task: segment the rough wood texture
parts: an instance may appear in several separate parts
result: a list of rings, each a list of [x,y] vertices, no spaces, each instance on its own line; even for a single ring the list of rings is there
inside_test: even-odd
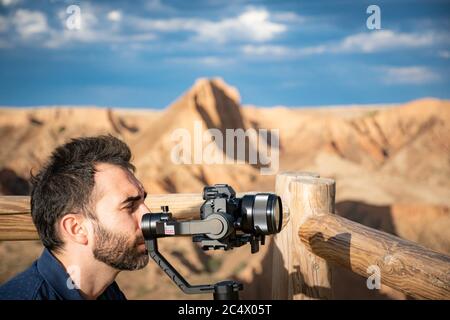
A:
[[[298,237],[298,228],[304,219],[319,212],[334,212],[335,190],[335,182],[330,179],[319,178],[318,173],[287,172],[276,175],[276,193],[282,197],[283,204],[289,211],[289,222],[281,232],[275,236],[272,257],[272,299],[331,299],[331,270],[325,260],[309,252],[303,245]]]
[[[34,225],[30,214],[12,214],[8,215],[0,215],[0,240],[34,240],[39,239],[37,232]]]
[[[0,240],[33,240],[38,239],[30,214],[29,196],[0,196]],[[204,201],[201,193],[180,193],[178,194],[158,194],[148,195],[146,203],[151,212],[160,212],[163,205],[168,205],[174,217],[178,219],[198,219],[200,216],[200,207]],[[238,193],[236,197],[241,197],[245,194],[257,193],[255,192],[246,192],[244,193]],[[288,221],[287,212],[284,212],[284,216],[283,220]]]
[[[28,196],[0,196],[0,215],[7,214],[17,214],[30,213],[30,197]]]
[[[306,247],[313,253],[333,263],[341,265],[362,276],[367,278],[374,273],[367,273],[368,266],[378,266],[380,270],[381,282],[412,297],[422,299],[450,299],[450,257],[425,248],[414,243],[380,231],[372,229],[357,223],[335,215],[322,214],[309,216],[299,228],[299,237]]]

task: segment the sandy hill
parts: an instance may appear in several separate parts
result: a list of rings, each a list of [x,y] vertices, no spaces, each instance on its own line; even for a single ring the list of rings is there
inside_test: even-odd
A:
[[[259,166],[247,162],[240,164],[175,164],[171,159],[171,152],[176,144],[172,137],[174,130],[183,129],[194,137],[196,125],[200,124],[204,130],[214,128],[225,134],[226,129],[278,129],[280,142],[280,170],[299,170],[320,172],[321,176],[334,178],[337,182],[337,213],[348,218],[420,243],[436,250],[450,254],[450,241],[447,230],[450,226],[450,102],[428,98],[393,106],[365,106],[341,108],[261,108],[241,105],[238,91],[220,79],[199,79],[191,88],[164,110],[123,110],[107,108],[62,106],[20,109],[0,108],[0,192],[4,194],[27,194],[30,169],[36,171],[54,147],[73,137],[109,133],[119,136],[129,144],[133,152],[138,176],[149,191],[154,193],[179,192],[200,192],[205,184],[230,183],[237,191],[258,190],[273,190],[274,175],[260,175]],[[215,252],[203,252],[186,239],[167,239],[161,248],[167,250],[175,265],[194,282],[214,281],[229,277],[236,277],[248,282],[246,297],[267,298],[267,294],[257,286],[257,280],[264,280],[264,271],[268,258],[265,254],[251,255],[246,247],[225,253]],[[125,273],[119,277],[130,298],[183,297],[153,265],[137,273]],[[39,244],[1,243],[0,254],[3,262],[0,271],[0,283],[33,260],[40,250]],[[401,298],[405,297],[387,288],[380,293],[373,293],[364,288],[364,280],[341,270],[342,292],[337,292],[337,297]],[[255,147],[254,141],[247,141],[251,149]]]

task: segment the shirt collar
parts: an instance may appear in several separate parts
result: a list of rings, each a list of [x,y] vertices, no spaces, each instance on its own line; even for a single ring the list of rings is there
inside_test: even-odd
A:
[[[37,269],[44,279],[61,298],[65,300],[84,300],[79,291],[74,285],[69,275],[66,271],[64,267],[53,255],[46,247],[37,262]]]

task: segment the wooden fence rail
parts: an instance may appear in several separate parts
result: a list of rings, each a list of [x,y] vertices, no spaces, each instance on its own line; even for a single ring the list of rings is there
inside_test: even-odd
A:
[[[413,242],[405,240],[387,233],[376,230],[346,219],[336,215],[320,214],[308,218],[299,229],[298,233],[301,241],[309,251],[329,262],[337,264],[365,277],[378,273],[382,283],[415,298],[422,299],[450,299],[450,257],[423,247]]]
[[[450,257],[423,247],[417,244],[365,226],[335,215],[335,180],[321,178],[316,173],[286,172],[277,175],[275,191],[281,196],[283,203],[284,226],[281,232],[275,236],[271,253],[272,257],[271,282],[266,286],[272,289],[272,299],[332,299],[332,264],[340,265],[366,278],[370,276],[374,271],[379,270],[381,283],[403,292],[412,297],[422,299],[450,299]],[[0,196],[0,240],[36,240],[38,236],[31,219],[29,204],[29,197],[15,196]],[[203,202],[202,194],[166,194],[148,196],[147,204],[152,212],[159,212],[162,205],[168,205],[174,216],[179,219],[199,218],[199,208]]]
[[[0,196],[0,241],[11,240],[17,241],[20,240],[35,240],[39,239],[37,232],[31,218],[30,209],[30,197],[26,196]],[[175,218],[180,219],[190,219],[199,218],[200,207],[204,201],[201,193],[179,193],[177,194],[150,194],[147,196],[146,203],[151,212],[161,212],[161,206],[167,205]],[[289,220],[287,213],[284,213],[284,224],[287,224]],[[237,193],[237,197],[242,197],[244,193]],[[255,192],[251,191],[244,194],[250,194]]]

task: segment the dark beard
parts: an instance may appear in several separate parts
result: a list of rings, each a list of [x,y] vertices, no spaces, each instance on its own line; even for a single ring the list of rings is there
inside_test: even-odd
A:
[[[143,242],[143,237],[136,239],[130,246],[128,237],[122,234],[113,233],[102,226],[97,222],[93,223],[95,228],[94,233],[95,240],[94,245],[93,254],[96,259],[118,270],[136,270],[141,269],[147,265],[149,258],[146,253],[140,253],[138,250],[137,244]]]

